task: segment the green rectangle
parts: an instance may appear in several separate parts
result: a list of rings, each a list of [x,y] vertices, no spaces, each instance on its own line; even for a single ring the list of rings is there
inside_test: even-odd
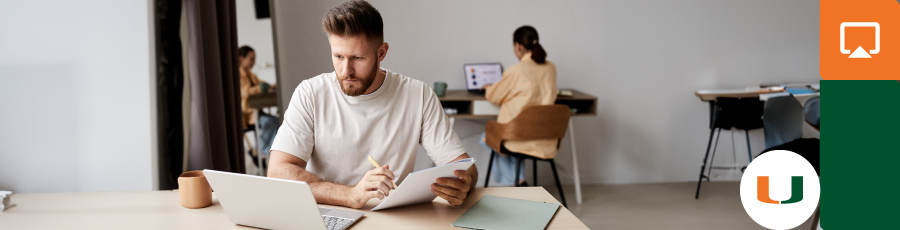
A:
[[[821,222],[823,229],[888,229],[897,228],[895,219],[900,202],[897,177],[900,172],[900,83],[896,81],[883,81],[863,80],[857,81],[835,80],[821,80],[821,173],[820,177],[821,189]]]

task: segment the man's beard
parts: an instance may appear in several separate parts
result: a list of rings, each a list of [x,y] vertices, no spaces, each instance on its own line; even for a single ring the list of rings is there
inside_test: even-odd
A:
[[[374,69],[367,74],[368,76],[364,77],[348,76],[342,76],[338,75],[338,80],[342,90],[346,95],[351,96],[357,96],[361,95],[371,86],[375,79],[378,71],[377,64],[376,64]],[[361,86],[353,85],[344,82],[345,79],[355,80],[361,84]]]

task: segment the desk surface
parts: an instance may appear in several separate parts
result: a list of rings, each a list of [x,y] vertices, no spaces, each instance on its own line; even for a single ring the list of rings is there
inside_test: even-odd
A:
[[[214,195],[213,205],[200,209],[189,209],[179,206],[178,191],[147,191],[145,192],[109,192],[12,194],[11,201],[15,206],[0,213],[0,229],[254,229],[231,224]],[[490,195],[546,202],[558,202],[542,187],[508,188],[476,188],[463,205],[456,207],[449,206],[445,200],[438,198],[431,203],[408,206],[374,212],[367,211],[382,201],[375,199],[370,200],[364,208],[365,216],[351,227],[350,230],[363,229],[456,229],[450,225],[479,199],[485,195]],[[562,206],[546,229],[589,229],[568,210]],[[343,207],[335,207],[342,209],[350,209]]]
[[[702,90],[697,91],[694,93],[700,100],[705,102],[710,101],[714,101],[718,97],[760,97],[761,94],[774,93],[785,92],[784,87],[793,88],[802,88],[806,87],[811,88],[815,88],[814,92],[818,92],[818,86],[813,87],[813,85],[819,85],[817,84],[789,84],[779,89],[775,89],[757,88],[756,87],[750,88],[750,87],[743,89],[724,89]]]
[[[733,90],[700,90],[695,92],[695,95],[699,97],[701,101],[712,101],[719,97],[758,97],[762,93],[772,93],[770,92],[762,92],[759,90],[737,89]]]
[[[257,94],[248,96],[248,106],[251,108],[262,108],[274,106],[278,106],[277,98],[277,94],[273,91],[270,92]]]
[[[470,93],[466,90],[447,90],[444,96],[439,98],[440,101],[463,101],[482,100],[486,100],[485,96],[476,94]],[[596,100],[596,97],[573,89],[567,89],[573,92],[573,96],[557,96],[557,100]]]
[[[447,116],[459,118],[496,118],[496,115],[472,115],[472,102],[475,101],[486,100],[485,96],[470,93],[466,90],[447,90],[444,96],[438,98],[444,108],[457,108],[460,112],[457,114],[452,114]],[[583,92],[572,89],[567,89],[573,92],[573,96],[557,96],[556,104],[564,104],[572,108],[579,108],[578,112],[572,116],[595,116],[597,115],[596,111],[597,97]]]

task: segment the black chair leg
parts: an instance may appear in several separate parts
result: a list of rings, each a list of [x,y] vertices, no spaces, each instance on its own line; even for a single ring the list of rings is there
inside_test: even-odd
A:
[[[749,135],[749,131],[747,130],[745,130],[745,135],[747,144],[748,154],[749,161],[747,162],[752,162],[753,158],[752,159],[752,154],[750,144]]]
[[[520,171],[521,173],[522,159],[519,157],[515,157],[516,161],[516,170],[514,183],[514,187],[519,187],[519,183],[518,182],[520,178],[519,177]]]
[[[490,178],[492,167],[492,163],[494,159],[495,152],[492,150],[490,154],[489,163],[488,170],[487,168],[487,173],[485,178],[484,187],[487,188],[490,180]]]
[[[699,175],[696,192],[695,193],[695,199],[699,199],[699,192],[703,177],[704,177],[705,170],[710,151],[712,144],[713,136],[716,130],[716,128],[712,128],[710,133],[707,150],[706,151],[701,168],[701,171]]]
[[[536,159],[532,159],[533,165],[533,183],[535,183],[531,186],[537,186],[537,170],[536,165],[537,160]]]
[[[564,195],[563,189],[562,189],[561,185],[556,168],[555,163],[553,159],[549,159],[553,172],[553,173],[558,191],[562,202],[564,207],[567,207],[566,201]]]

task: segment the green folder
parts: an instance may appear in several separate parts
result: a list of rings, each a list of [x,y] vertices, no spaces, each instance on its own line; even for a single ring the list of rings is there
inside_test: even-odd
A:
[[[457,227],[473,229],[484,229],[497,230],[508,229],[512,230],[535,229],[545,229],[549,222],[560,207],[560,203],[549,203],[485,195],[478,201],[453,223],[452,226]]]

